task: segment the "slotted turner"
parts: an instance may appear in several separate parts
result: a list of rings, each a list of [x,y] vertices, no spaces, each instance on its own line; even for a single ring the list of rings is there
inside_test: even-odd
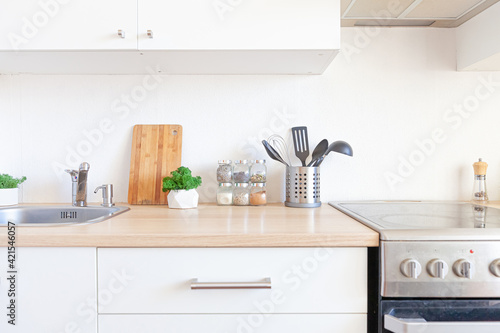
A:
[[[292,134],[294,146],[295,154],[302,162],[302,166],[306,166],[306,160],[309,155],[309,151],[308,134],[306,125],[299,127],[294,127],[290,130],[292,130]]]

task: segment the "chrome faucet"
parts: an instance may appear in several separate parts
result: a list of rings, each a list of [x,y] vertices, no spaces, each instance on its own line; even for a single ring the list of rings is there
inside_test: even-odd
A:
[[[76,199],[77,187],[78,175],[78,171],[69,169],[66,169],[65,172],[69,173],[71,177],[72,183],[72,205],[75,206],[76,206]]]
[[[87,181],[88,171],[90,167],[89,163],[84,162],[79,165],[79,171],[67,169],[65,172],[69,173],[71,177],[72,181],[72,205],[75,206],[83,207],[87,206]]]

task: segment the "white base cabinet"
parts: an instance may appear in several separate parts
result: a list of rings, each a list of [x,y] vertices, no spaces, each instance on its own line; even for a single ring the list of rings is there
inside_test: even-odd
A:
[[[293,333],[330,333],[334,332],[343,333],[357,333],[366,332],[366,315],[356,314],[277,314],[269,315],[257,313],[257,314],[221,315],[99,315],[99,333],[199,333],[276,333],[280,332]]]
[[[304,332],[316,333],[336,331],[354,333],[366,332],[367,295],[367,257],[366,248],[177,248],[122,248],[112,249],[98,249],[99,333],[118,332]],[[117,276],[122,276],[121,288],[114,288]],[[107,297],[100,297],[103,290],[113,291]]]
[[[96,286],[96,248],[16,248],[14,274],[8,273],[14,269],[8,266],[7,247],[0,247],[0,300],[1,308],[0,333],[97,333]],[[15,302],[15,326],[8,323],[10,310],[7,309],[13,298]],[[14,275],[16,279],[8,279]]]
[[[154,333],[159,332],[190,333],[194,332],[215,333],[269,333],[273,332],[302,333],[323,333],[332,332],[365,333],[367,314],[367,248],[122,248],[91,248],[17,248],[15,266],[17,273],[14,285],[10,284],[7,247],[0,249],[0,303],[4,311],[0,325],[0,332],[13,333],[25,332],[48,333]],[[11,298],[16,300],[16,326],[8,324],[7,307]],[[10,297],[8,291],[13,288],[16,297]]]

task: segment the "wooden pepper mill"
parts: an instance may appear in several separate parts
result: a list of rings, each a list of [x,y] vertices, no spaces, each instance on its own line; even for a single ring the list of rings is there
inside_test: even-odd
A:
[[[486,182],[485,178],[486,176],[486,172],[488,165],[485,161],[484,163],[480,157],[479,160],[473,164],[474,172],[474,184],[472,197],[472,201],[476,203],[483,203],[483,204],[488,202],[488,196],[486,186]]]

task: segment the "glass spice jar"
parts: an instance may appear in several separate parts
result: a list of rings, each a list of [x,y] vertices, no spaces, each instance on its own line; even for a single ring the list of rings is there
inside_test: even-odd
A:
[[[267,204],[267,197],[266,184],[264,183],[253,183],[251,187],[250,194],[250,205],[254,206],[265,205]]]
[[[250,168],[247,160],[237,160],[234,165],[233,172],[233,178],[235,183],[248,183],[250,180]]]
[[[233,194],[233,204],[236,206],[244,206],[249,205],[249,203],[250,191],[248,187],[248,183],[237,183],[234,185]]]
[[[221,206],[232,205],[233,203],[233,187],[232,183],[219,183],[219,186],[217,190],[217,194],[216,197],[217,201],[217,205],[223,205]]]
[[[254,160],[250,169],[250,182],[255,183],[264,183],[266,182],[267,174],[267,168],[265,162],[265,160]]]
[[[486,185],[486,172],[488,165],[485,161],[484,163],[480,157],[479,160],[473,164],[474,172],[474,183],[473,190],[472,201],[476,203],[488,203],[488,199],[489,201]]]
[[[233,175],[232,164],[231,160],[219,160],[218,162],[217,175],[217,182],[222,183],[229,183],[233,181]]]

